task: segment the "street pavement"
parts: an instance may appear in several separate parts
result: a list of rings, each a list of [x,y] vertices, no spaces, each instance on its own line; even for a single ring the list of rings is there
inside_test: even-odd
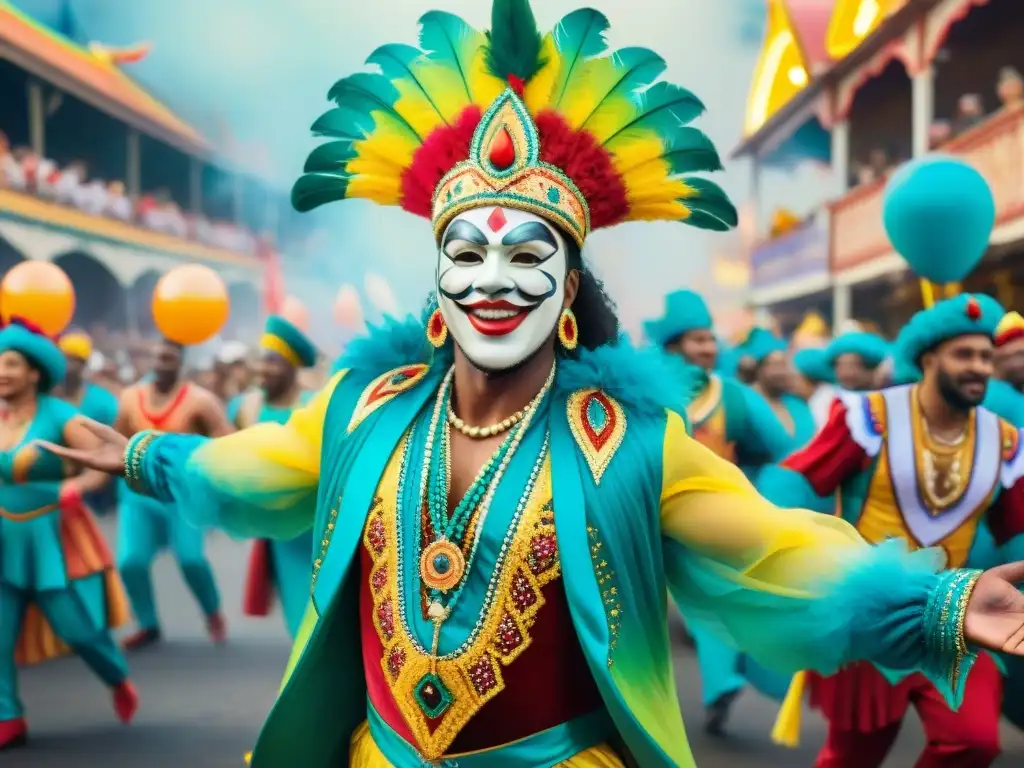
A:
[[[143,702],[132,726],[121,726],[114,717],[107,690],[74,657],[26,670],[20,678],[32,737],[30,748],[0,755],[0,768],[240,768],[274,697],[290,646],[279,615],[260,620],[241,617],[240,606],[247,547],[220,534],[210,535],[209,550],[220,581],[231,634],[228,645],[218,648],[208,643],[198,609],[186,591],[172,559],[164,555],[154,570],[166,639],[162,646],[135,654],[131,659],[133,677]],[[703,735],[698,673],[692,653],[680,645],[676,658],[677,684],[698,768],[810,768],[824,732],[821,720],[811,713],[805,714],[802,747],[796,751],[774,747],[768,737],[777,707],[753,693],[744,694],[736,703],[727,739],[712,739]],[[924,741],[917,720],[910,715],[886,768],[911,768]],[[1024,765],[1024,735],[1008,726],[1003,729],[1004,754],[996,764],[997,768]],[[113,520],[106,519],[102,525],[112,534]]]

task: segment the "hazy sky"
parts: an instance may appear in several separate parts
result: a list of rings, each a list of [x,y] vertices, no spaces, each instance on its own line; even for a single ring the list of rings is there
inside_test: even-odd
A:
[[[248,0],[71,0],[71,6],[89,38],[116,46],[150,39],[155,47],[147,59],[129,70],[179,112],[208,132],[227,124],[238,141],[264,143],[270,150],[282,188],[289,186],[313,143],[307,128],[327,106],[326,91],[336,79],[360,69],[367,55],[381,43],[416,41],[418,16],[433,7],[457,13],[476,27],[489,25],[489,0]],[[667,78],[695,91],[709,110],[698,125],[713,138],[724,158],[739,140],[746,96],[764,28],[764,0],[537,0],[534,5],[542,29],[548,29],[564,14],[586,3],[606,13],[611,21],[611,47],[635,45],[653,48],[669,62]],[[403,213],[354,202],[335,204],[330,220],[335,233],[316,267],[321,286],[353,281],[362,289],[367,270],[383,276],[392,286],[401,305],[415,304],[430,286],[434,258],[428,224]],[[686,284],[706,268],[716,238],[677,224],[633,224],[595,235],[588,245],[590,258],[610,285],[630,328],[657,310],[664,292]],[[746,164],[727,162],[727,170],[715,177],[740,203],[749,195],[749,172]],[[778,175],[768,182],[771,197],[801,207],[807,184]],[[16,4],[52,23],[61,0],[14,0]]]

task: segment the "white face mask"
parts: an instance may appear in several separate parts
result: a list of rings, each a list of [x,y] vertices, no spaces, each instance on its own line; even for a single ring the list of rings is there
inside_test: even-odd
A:
[[[437,291],[440,310],[455,341],[473,364],[484,370],[505,370],[520,364],[538,350],[552,334],[562,311],[567,264],[565,241],[555,227],[539,216],[511,209],[487,207],[468,211],[455,218],[446,229],[439,251],[437,274]]]

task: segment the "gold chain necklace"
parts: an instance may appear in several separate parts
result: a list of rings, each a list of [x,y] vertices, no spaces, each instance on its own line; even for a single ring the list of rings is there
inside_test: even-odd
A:
[[[952,439],[944,439],[933,433],[922,411],[921,420],[924,429],[923,462],[924,476],[923,489],[927,504],[932,510],[939,511],[945,509],[959,498],[963,494],[962,455],[968,432],[968,425],[964,426],[960,433]],[[943,493],[939,490],[940,480],[943,476],[947,480],[947,490]],[[939,472],[942,464],[947,465],[942,468],[945,472]],[[929,444],[935,444],[934,450]]]
[[[447,411],[447,420],[449,425],[462,434],[472,439],[483,439],[503,434],[521,422],[541,401],[549,388],[555,370],[553,366],[547,382],[541,390],[526,406],[507,418],[495,424],[483,427],[467,425],[464,420],[455,414],[451,400],[449,400]]]

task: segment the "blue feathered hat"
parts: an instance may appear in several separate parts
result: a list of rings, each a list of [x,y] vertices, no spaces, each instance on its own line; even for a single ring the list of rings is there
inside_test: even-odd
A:
[[[761,327],[756,327],[751,330],[742,346],[743,354],[751,357],[758,365],[773,352],[785,352],[788,348],[788,344],[769,330]]]
[[[279,355],[296,368],[305,368],[315,366],[317,355],[316,348],[309,338],[293,324],[281,316],[270,316],[267,320],[260,345],[262,349]]]
[[[665,299],[665,309],[662,318],[644,322],[644,332],[651,343],[661,347],[688,332],[696,330],[710,330],[714,327],[711,314],[703,298],[694,291],[683,289],[668,294]]]
[[[827,359],[826,350],[821,348],[805,348],[796,352],[793,357],[793,364],[797,371],[811,381],[831,383],[834,381],[834,373]]]
[[[837,337],[825,348],[825,358],[827,366],[833,368],[838,358],[845,354],[853,354],[859,356],[868,368],[875,368],[883,362],[889,356],[891,352],[889,343],[879,335],[861,331],[850,331]]]
[[[21,354],[34,366],[39,369],[42,375],[38,385],[38,391],[44,394],[63,381],[66,373],[66,358],[57,344],[31,323],[14,317],[7,326],[0,330],[0,352],[15,351]]]
[[[993,339],[1004,312],[1002,306],[993,298],[984,294],[971,294],[967,293],[945,300],[915,314],[900,333],[895,344],[894,361],[894,376],[903,382],[920,376],[919,362],[922,355],[943,342],[965,335],[983,335]]]

